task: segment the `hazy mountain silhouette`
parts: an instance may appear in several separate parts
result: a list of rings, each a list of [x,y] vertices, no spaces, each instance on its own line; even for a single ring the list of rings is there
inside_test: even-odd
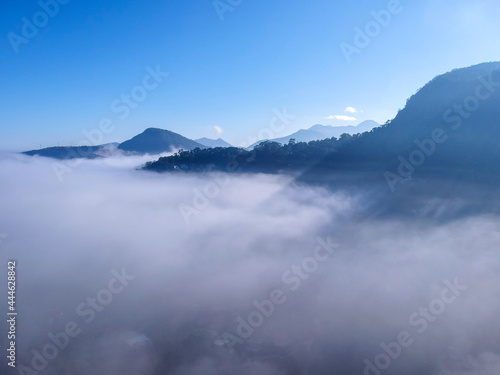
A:
[[[23,152],[23,154],[31,156],[38,156],[47,157],[64,160],[76,159],[81,158],[92,159],[109,156],[111,154],[116,150],[118,143],[111,143],[95,146],[61,146],[51,147]]]
[[[294,139],[298,142],[307,142],[335,137],[337,138],[344,134],[348,134],[352,135],[368,131],[381,125],[376,122],[371,120],[367,120],[356,126],[351,125],[349,126],[341,126],[337,127],[329,125],[322,125],[318,124],[306,129],[302,129],[294,133],[287,136],[273,139],[270,140],[276,142],[283,144],[287,144],[290,139]],[[248,149],[251,149],[263,141],[261,140],[248,147]]]
[[[215,139],[217,140],[207,138],[203,137],[205,138],[196,139],[195,141],[207,147],[233,147],[232,145],[225,141],[221,138]]]
[[[58,159],[72,159],[81,158],[92,159],[110,156],[117,153],[146,154],[158,154],[173,151],[178,149],[191,150],[198,147],[205,148],[206,146],[176,133],[166,130],[154,128],[148,128],[142,133],[122,143],[113,143],[101,145],[89,146],[66,146],[50,147],[37,150],[26,151],[24,154],[32,156],[36,155]]]

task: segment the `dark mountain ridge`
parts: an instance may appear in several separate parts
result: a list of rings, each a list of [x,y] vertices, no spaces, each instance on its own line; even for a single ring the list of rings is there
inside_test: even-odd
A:
[[[165,152],[170,152],[176,149],[191,150],[197,148],[205,148],[206,146],[185,137],[179,134],[166,130],[155,128],[148,128],[142,133],[125,142],[121,143],[118,148],[124,151],[142,154],[157,154]]]
[[[115,150],[116,150],[118,143],[111,143],[95,146],[57,146],[23,152],[23,154],[31,156],[39,156],[52,158],[62,160],[67,160],[83,158],[90,159],[102,158],[107,156]]]
[[[455,70],[436,77],[409,99],[405,108],[401,110],[393,120],[382,126],[359,136],[350,143],[342,146],[336,153],[328,155],[322,162],[317,165],[317,169],[346,169],[353,170],[370,168],[395,174],[399,178],[408,178],[416,174],[436,173],[436,171],[472,170],[497,171],[500,164],[500,154],[498,148],[500,137],[500,61]],[[400,173],[404,169],[412,172]]]

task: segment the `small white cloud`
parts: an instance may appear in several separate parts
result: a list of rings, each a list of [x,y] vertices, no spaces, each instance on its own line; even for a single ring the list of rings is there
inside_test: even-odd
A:
[[[356,121],[356,118],[354,117],[343,115],[331,115],[325,118],[331,120],[349,121]]]
[[[218,126],[214,126],[215,132],[216,130],[217,135],[219,135],[223,133],[223,129],[222,128]]]
[[[347,107],[345,110],[346,113],[356,113],[359,111],[357,110],[353,107]]]

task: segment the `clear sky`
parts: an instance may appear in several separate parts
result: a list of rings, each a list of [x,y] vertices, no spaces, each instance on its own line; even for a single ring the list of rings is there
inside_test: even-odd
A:
[[[103,143],[126,140],[149,127],[159,127],[180,133],[190,138],[221,137],[234,144],[241,144],[273,125],[276,109],[296,116],[273,135],[282,136],[315,124],[350,125],[369,119],[382,123],[392,118],[416,90],[437,75],[453,69],[483,62],[500,60],[500,5],[498,0],[401,0],[397,6],[398,0],[311,0],[307,1],[263,0],[223,0],[216,2],[217,11],[212,0],[113,0],[60,0],[59,9],[54,8],[54,0],[30,1],[2,1],[0,8],[0,76],[1,82],[0,149],[22,149],[75,144],[86,141],[83,132],[98,129],[103,118],[112,121],[108,133],[103,135]],[[368,40],[355,40],[356,27],[369,33]],[[341,47],[350,44],[355,52],[347,58]],[[165,73],[148,78],[148,68]],[[371,12],[385,11],[379,20]]]

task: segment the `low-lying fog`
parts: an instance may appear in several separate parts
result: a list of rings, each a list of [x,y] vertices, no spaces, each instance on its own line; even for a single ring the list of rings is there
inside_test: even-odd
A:
[[[264,175],[213,175],[155,174],[133,169],[147,158],[120,158],[79,162],[64,170],[62,183],[56,176],[52,159],[5,156],[0,161],[0,175],[2,280],[6,280],[7,259],[17,260],[17,370],[19,374],[138,374],[209,375],[242,374],[254,375],[409,374],[499,375],[500,371],[500,256],[500,220],[496,216],[478,213],[453,220],[375,216],[365,211],[375,193],[358,186],[356,194],[293,183],[289,177]],[[1,287],[2,304],[7,307],[6,287]],[[2,348],[8,347],[6,333],[2,328]]]

